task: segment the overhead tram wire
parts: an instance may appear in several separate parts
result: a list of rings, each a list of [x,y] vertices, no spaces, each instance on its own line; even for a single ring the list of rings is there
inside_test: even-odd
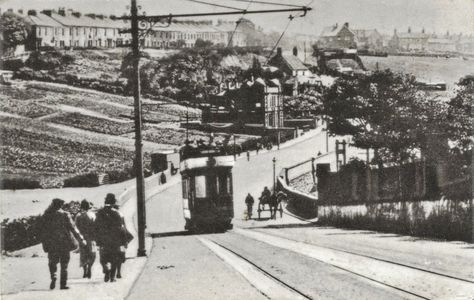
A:
[[[268,5],[281,6],[292,7],[296,7],[300,8],[305,6],[301,5],[287,4],[275,2],[260,1],[242,0],[230,0],[228,1],[245,2],[251,2],[257,4],[263,4]]]
[[[185,1],[193,2],[206,5],[218,7],[223,8],[231,9],[240,11],[244,11],[243,9],[229,6],[217,4],[203,1],[195,0],[187,0]]]
[[[269,61],[274,51],[283,37],[289,27],[289,26],[291,22],[295,17],[294,18],[291,14],[289,17],[289,20],[285,28],[278,39],[267,58],[267,62]]]
[[[253,1],[254,0],[250,0],[252,1],[249,1],[247,6],[245,10],[243,11],[242,16],[237,22],[236,20],[236,25],[233,32],[232,33],[230,37],[228,42],[227,47],[231,47],[230,46],[232,43],[235,32],[236,34],[237,29],[241,22],[246,12],[249,8]]]

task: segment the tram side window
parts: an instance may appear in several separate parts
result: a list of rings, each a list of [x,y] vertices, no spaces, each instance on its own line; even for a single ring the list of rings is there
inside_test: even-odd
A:
[[[201,176],[197,176],[193,179],[195,179],[195,197],[200,198],[205,198],[206,196],[206,177],[202,175]]]
[[[218,177],[218,193],[221,194],[230,194],[232,193],[231,188],[231,183],[230,176],[227,174],[220,174]]]

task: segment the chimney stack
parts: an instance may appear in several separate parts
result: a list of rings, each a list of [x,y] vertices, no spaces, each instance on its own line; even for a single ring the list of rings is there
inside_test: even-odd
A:
[[[18,14],[23,15],[23,11],[24,13],[23,9],[18,9]]]
[[[279,47],[277,49],[277,54],[278,56],[282,56],[282,49],[283,48]]]
[[[28,10],[27,14],[30,16],[36,16],[37,14],[36,10]]]
[[[349,28],[349,24],[347,21],[345,24],[344,22],[344,27]]]
[[[65,8],[61,7],[59,8],[58,9],[58,14],[62,16],[66,16]]]
[[[52,10],[44,10],[40,12],[42,13],[50,17],[51,17],[52,13]]]

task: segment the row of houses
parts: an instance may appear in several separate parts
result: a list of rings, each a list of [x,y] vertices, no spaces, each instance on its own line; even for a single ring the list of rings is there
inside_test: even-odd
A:
[[[127,20],[120,20],[113,16],[108,16],[97,14],[83,14],[70,9],[60,8],[56,10],[29,10],[25,13],[21,9],[16,12],[10,9],[7,13],[15,13],[23,18],[28,28],[28,37],[25,47],[30,50],[38,49],[44,47],[55,47],[59,48],[72,47],[89,48],[93,47],[102,48],[114,48],[131,42],[131,35],[126,31],[131,27]],[[214,26],[211,21],[174,21],[170,23],[161,23],[155,24],[150,33],[141,41],[143,46],[151,48],[164,48],[193,47],[198,39],[209,41],[216,45],[246,46],[248,40],[242,30],[236,29],[235,23],[220,21]]]
[[[409,27],[407,32],[399,32],[395,29],[393,35],[388,35],[382,34],[375,29],[354,29],[349,27],[349,23],[344,23],[341,27],[337,24],[330,26],[324,28],[318,40],[318,46],[322,48],[351,48],[377,50],[390,51],[388,52],[402,51],[415,52],[413,51],[426,52],[457,52],[474,54],[474,38],[472,35],[454,34],[447,33],[442,35],[426,33],[424,29],[420,32],[415,32]]]

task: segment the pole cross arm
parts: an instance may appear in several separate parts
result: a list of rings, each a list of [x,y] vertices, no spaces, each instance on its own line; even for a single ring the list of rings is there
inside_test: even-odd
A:
[[[235,15],[241,15],[243,11],[228,11],[226,12],[217,12],[203,13],[181,14],[174,14],[162,15],[146,16],[142,15],[136,16],[136,19],[140,21],[148,21],[157,22],[164,19],[169,18],[184,18],[189,17],[212,16]],[[246,10],[244,14],[257,14],[270,13],[293,12],[303,12],[303,16],[305,16],[307,12],[313,9],[310,7],[303,6],[298,8],[279,9],[259,10]],[[118,19],[125,20],[131,20],[133,16],[125,16],[121,17],[116,18]]]

